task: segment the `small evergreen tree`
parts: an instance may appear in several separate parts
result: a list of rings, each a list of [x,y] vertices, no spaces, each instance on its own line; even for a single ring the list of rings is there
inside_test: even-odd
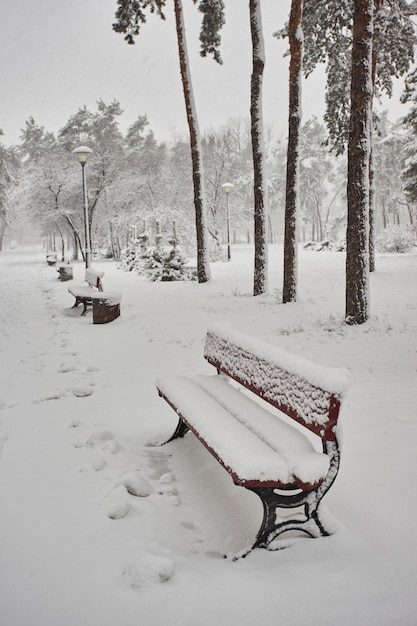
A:
[[[176,232],[176,227],[174,221],[172,235],[168,242],[169,247],[162,246],[162,237],[159,224],[157,221],[155,240],[155,246],[149,249],[147,257],[144,261],[143,266],[143,274],[151,281],[159,281],[163,282],[174,281],[193,280],[197,280],[197,270],[186,265],[186,259],[180,247]]]

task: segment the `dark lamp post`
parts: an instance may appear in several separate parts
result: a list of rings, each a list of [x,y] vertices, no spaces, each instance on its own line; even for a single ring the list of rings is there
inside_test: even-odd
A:
[[[82,146],[73,150],[73,154],[77,157],[78,162],[81,164],[82,170],[83,201],[85,229],[85,267],[89,268],[91,264],[90,235],[89,224],[88,201],[85,172],[85,166],[93,150],[85,146]]]
[[[223,190],[226,194],[226,216],[227,238],[227,260],[230,261],[231,259],[230,232],[230,223],[229,200],[229,194],[234,188],[233,184],[227,182],[222,185]]]

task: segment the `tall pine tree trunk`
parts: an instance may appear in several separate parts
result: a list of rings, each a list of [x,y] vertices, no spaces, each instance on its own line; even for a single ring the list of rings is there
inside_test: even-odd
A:
[[[303,0],[292,0],[289,24],[290,59],[289,74],[289,113],[287,159],[285,219],[283,293],[283,303],[295,301],[297,292],[297,259],[298,231],[297,218],[299,159],[299,140],[301,120],[301,89],[302,67],[302,32],[301,27],[303,4]]]
[[[373,141],[372,137],[374,131],[371,125],[370,155],[369,166],[369,272],[375,272],[375,187],[374,170],[373,147]]]
[[[250,106],[252,147],[254,176],[254,245],[255,249],[254,268],[254,287],[253,292],[255,296],[265,292],[267,288],[268,256],[267,239],[267,212],[265,204],[265,179],[264,164],[265,160],[264,151],[262,105],[262,86],[265,61],[261,14],[260,7],[260,0],[250,0],[249,4],[250,12],[250,22],[252,42],[252,58],[253,64],[251,80],[251,102]]]
[[[205,199],[201,142],[191,80],[185,33],[182,0],[174,0],[177,37],[181,76],[185,101],[188,126],[189,126],[193,181],[197,244],[197,266],[198,282],[202,283],[210,280],[208,235]]]
[[[347,188],[348,212],[346,242],[346,300],[345,319],[348,324],[362,324],[368,319],[369,311],[369,172],[371,129],[372,75],[373,6],[375,0],[354,0],[351,93],[351,108],[348,153],[348,183]]]
[[[374,133],[372,112],[373,106],[373,98],[376,78],[377,56],[374,46],[372,47],[372,90],[371,113],[370,136],[371,134],[370,147],[369,176],[369,261],[369,271],[371,272],[375,271],[375,190],[374,169],[373,146],[373,133]],[[375,0],[374,11],[374,18],[382,8],[383,0]]]

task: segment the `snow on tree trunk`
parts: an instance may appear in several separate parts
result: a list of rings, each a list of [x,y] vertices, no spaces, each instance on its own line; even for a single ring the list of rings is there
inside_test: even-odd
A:
[[[268,254],[267,245],[267,225],[265,200],[266,196],[265,188],[263,124],[262,109],[262,86],[265,58],[260,5],[260,0],[250,0],[249,4],[250,10],[250,22],[252,42],[252,54],[253,66],[251,80],[251,104],[250,108],[251,122],[251,131],[254,177],[254,244],[255,248],[254,271],[254,288],[253,292],[255,296],[265,292],[267,288]]]
[[[375,272],[375,178],[373,152],[373,144],[372,140],[373,130],[371,127],[371,145],[369,167],[369,238],[369,272]]]
[[[286,186],[284,253],[283,303],[295,301],[297,292],[297,256],[298,234],[297,214],[298,206],[299,150],[300,127],[302,114],[301,107],[302,50],[303,46],[303,37],[301,27],[303,4],[303,0],[292,0],[291,7],[288,33],[290,46],[289,87],[289,110],[288,133]]]
[[[205,203],[205,197],[201,141],[192,87],[187,48],[183,13],[182,0],[175,0],[174,4],[180,67],[190,138],[194,194],[197,246],[197,267],[198,283],[210,281],[209,249],[208,240],[207,213]]]
[[[347,188],[348,212],[346,242],[346,302],[345,319],[348,324],[360,324],[365,322],[369,315],[369,222],[368,218],[369,208],[369,173],[371,125],[372,77],[373,4],[373,0],[354,0],[351,93],[351,108],[348,153],[348,183]]]
[[[375,270],[375,182],[374,178],[375,174],[373,153],[374,149],[373,144],[373,116],[371,110],[370,137],[369,176],[369,271],[372,272]],[[377,54],[373,45],[372,54],[372,92],[371,107],[373,107],[373,99],[375,87],[377,62]],[[374,10],[374,16],[381,10],[382,0],[376,0]]]

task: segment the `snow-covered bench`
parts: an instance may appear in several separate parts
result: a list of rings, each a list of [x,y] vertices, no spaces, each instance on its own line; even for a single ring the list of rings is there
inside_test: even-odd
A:
[[[319,516],[319,504],[335,480],[339,468],[340,454],[337,438],[337,425],[342,398],[347,388],[348,370],[321,366],[255,339],[226,325],[210,327],[206,337],[204,356],[209,363],[217,368],[218,375],[200,375],[190,378],[178,375],[166,376],[157,381],[158,392],[178,414],[179,420],[176,430],[167,443],[191,430],[230,475],[235,484],[256,492],[264,505],[264,518],[253,547],[274,548],[273,542],[284,532],[291,530],[301,531],[312,537],[330,535]],[[285,518],[278,518],[280,509],[299,509]],[[251,398],[252,393],[265,400],[265,404]],[[315,439],[321,448],[312,444]],[[238,388],[230,379],[240,384]],[[293,419],[298,425],[291,425]]]
[[[83,310],[81,315],[85,315],[87,311],[87,306],[92,306],[92,298],[99,292],[103,291],[102,277],[104,276],[104,272],[100,272],[88,267],[85,271],[85,281],[88,285],[72,285],[68,287],[68,291],[75,297],[75,302],[72,308],[76,308],[81,302],[83,305]]]

